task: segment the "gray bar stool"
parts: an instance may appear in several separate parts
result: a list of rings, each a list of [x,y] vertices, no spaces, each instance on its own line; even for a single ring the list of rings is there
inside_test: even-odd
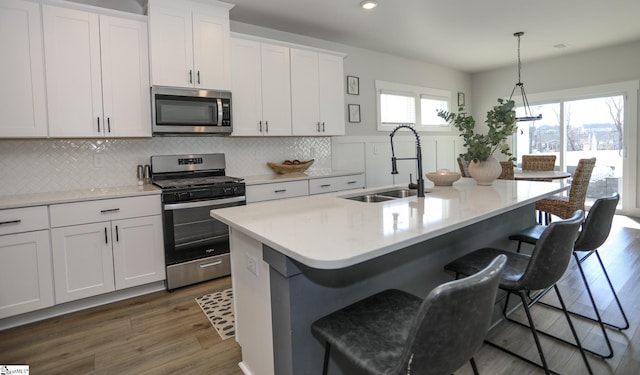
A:
[[[424,300],[411,294],[397,290],[387,290],[364,299],[318,320],[312,324],[311,331],[325,343],[325,352],[323,374],[327,374],[331,347],[339,352],[359,368],[370,374],[415,374],[438,375],[451,374],[469,360],[475,374],[479,374],[473,356],[481,345],[489,327],[499,279],[506,261],[506,256],[497,256],[484,268],[472,276],[443,284],[433,289]]]
[[[608,348],[609,353],[600,353],[585,348],[586,351],[603,358],[610,358],[614,356],[613,348],[606,330],[605,325],[619,330],[629,329],[629,322],[597,249],[608,239],[619,198],[619,193],[611,196],[600,198],[593,204],[583,225],[580,233],[574,245],[573,255],[593,308],[596,319],[576,312],[568,311],[572,314],[595,322],[599,325]],[[581,263],[595,253],[624,321],[621,326],[603,321],[585,274]],[[546,228],[544,225],[535,225],[515,234],[510,236],[509,239],[518,241],[518,248],[516,252],[520,252],[521,244],[526,243],[535,245]],[[557,309],[557,307],[542,302],[538,303]],[[541,293],[547,293],[547,289]]]
[[[557,373],[549,369],[530,311],[530,307],[537,302],[537,298],[528,303],[526,296],[528,292],[554,287],[567,321],[589,374],[593,374],[590,366],[556,283],[566,271],[580,226],[584,218],[584,213],[581,209],[568,219],[551,223],[544,231],[534,247],[531,256],[493,248],[482,248],[457,259],[444,266],[446,270],[454,272],[456,276],[473,274],[484,267],[496,256],[502,254],[507,256],[507,262],[498,287],[508,293],[503,310],[503,314],[506,320],[519,324],[530,329],[534,339],[541,363],[537,363],[496,344],[486,341],[490,345],[539,367],[543,368],[546,374]],[[519,322],[509,318],[507,314],[510,294],[515,294],[520,297],[528,321],[528,325]]]

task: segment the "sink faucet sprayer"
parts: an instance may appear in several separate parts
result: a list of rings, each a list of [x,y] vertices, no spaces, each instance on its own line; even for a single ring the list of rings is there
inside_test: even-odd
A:
[[[391,174],[398,174],[397,167],[397,160],[416,160],[417,162],[418,173],[417,180],[417,190],[418,197],[425,197],[424,180],[422,169],[422,157],[420,139],[418,134],[415,129],[407,124],[402,124],[398,126],[391,132],[390,137],[392,156],[392,170]],[[402,128],[406,128],[413,132],[416,138],[416,158],[396,158],[395,155],[393,142],[393,138],[396,132]]]

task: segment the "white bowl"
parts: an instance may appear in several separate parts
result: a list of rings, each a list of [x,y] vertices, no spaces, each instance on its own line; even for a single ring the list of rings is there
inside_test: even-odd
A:
[[[425,174],[427,178],[431,181],[437,186],[451,186],[453,183],[461,178],[461,174],[459,172],[443,171],[439,171],[435,172],[430,172]]]

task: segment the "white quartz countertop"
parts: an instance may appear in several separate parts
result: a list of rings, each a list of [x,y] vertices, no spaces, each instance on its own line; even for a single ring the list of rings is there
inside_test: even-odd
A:
[[[134,185],[132,186],[111,187],[103,188],[85,189],[65,191],[40,193],[5,196],[0,196],[0,209],[17,208],[53,204],[115,198],[144,195],[157,194],[161,194],[161,190],[153,185],[146,185],[140,186]]]
[[[316,169],[314,170],[310,170],[300,173],[296,173],[278,174],[276,173],[264,175],[248,176],[244,177],[244,181],[246,185],[255,185],[291,181],[317,179],[320,178],[337,177],[349,175],[355,175],[362,174],[365,172],[359,171],[340,170],[330,169]]]
[[[212,210],[210,215],[293,259],[313,268],[334,269],[346,267],[369,260],[520,207],[530,204],[540,199],[566,190],[570,186],[564,182],[543,182],[496,180],[492,186],[477,186],[474,180],[465,177],[451,186],[429,188],[425,198],[411,197],[376,203],[367,203],[341,198],[390,189],[384,188],[346,191],[275,201],[261,202],[244,206]]]

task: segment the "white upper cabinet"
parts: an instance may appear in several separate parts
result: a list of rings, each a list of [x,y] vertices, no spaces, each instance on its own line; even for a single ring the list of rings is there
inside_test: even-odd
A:
[[[100,29],[103,99],[104,116],[107,122],[106,135],[117,137],[151,137],[150,100],[147,23],[138,21],[104,16],[100,16]]]
[[[289,48],[286,47],[237,38],[231,38],[232,71],[233,115],[233,136],[280,136],[291,135],[291,102]]]
[[[151,84],[161,86],[190,87],[212,89],[229,89],[231,85],[229,11],[234,5],[213,0],[206,4],[186,1],[149,0],[148,7],[151,53]]]
[[[0,49],[3,53],[0,59],[0,122],[0,138],[17,137],[47,137],[44,68],[44,63],[42,51],[42,35],[39,4],[18,0],[0,0]]]
[[[136,20],[122,19],[76,10],[43,5],[44,41],[46,62],[49,133],[51,137],[151,137],[150,114],[150,97],[148,75],[148,57],[146,23]]]
[[[311,136],[316,135],[344,135],[345,131],[344,124],[344,97],[343,74],[343,57],[334,55],[299,49],[291,49],[291,86],[293,135]]]

